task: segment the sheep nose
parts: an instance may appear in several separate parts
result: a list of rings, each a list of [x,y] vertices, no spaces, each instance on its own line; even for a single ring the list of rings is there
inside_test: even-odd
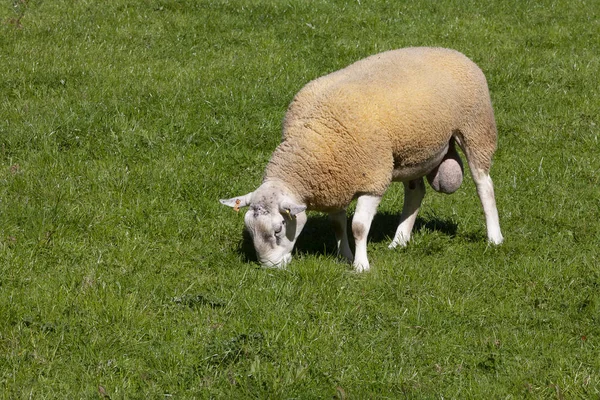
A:
[[[267,259],[260,260],[261,265],[265,267],[272,268],[282,268],[286,266],[290,262],[292,258],[291,254],[285,254],[280,260],[276,261],[267,260]]]

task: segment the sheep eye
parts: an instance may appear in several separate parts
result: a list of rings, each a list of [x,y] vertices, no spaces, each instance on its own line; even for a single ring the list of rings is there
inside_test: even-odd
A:
[[[281,233],[283,229],[283,225],[278,226],[275,230],[275,235],[277,236]]]

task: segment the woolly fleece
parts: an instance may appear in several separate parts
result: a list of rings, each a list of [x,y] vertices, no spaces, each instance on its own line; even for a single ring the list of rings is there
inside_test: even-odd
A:
[[[497,139],[494,117],[485,77],[479,68],[463,54],[453,50],[438,48],[405,48],[374,55],[309,83],[295,96],[287,111],[283,126],[283,140],[274,152],[265,172],[264,181],[282,181],[293,193],[299,202],[307,205],[309,209],[329,212],[346,208],[353,199],[362,194],[383,195],[391,181],[408,181],[423,177],[438,165],[447,151],[451,137],[455,137],[468,159],[470,166],[489,171]]]

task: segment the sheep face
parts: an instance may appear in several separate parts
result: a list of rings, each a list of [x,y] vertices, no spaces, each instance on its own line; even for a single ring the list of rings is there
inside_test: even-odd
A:
[[[289,208],[281,207],[284,211],[282,213],[278,205],[271,206],[259,203],[251,205],[245,216],[245,225],[252,238],[258,259],[263,266],[281,268],[290,262],[292,257],[291,253],[297,238],[303,227],[306,221],[306,214],[303,212],[293,215]]]
[[[221,203],[232,207],[237,211],[240,207],[249,206],[244,219],[246,227],[252,238],[258,259],[263,266],[282,268],[291,261],[291,253],[295,243],[306,222],[306,206],[297,203],[286,193],[285,189],[276,184],[269,184],[265,183],[254,192],[242,196],[221,200]]]

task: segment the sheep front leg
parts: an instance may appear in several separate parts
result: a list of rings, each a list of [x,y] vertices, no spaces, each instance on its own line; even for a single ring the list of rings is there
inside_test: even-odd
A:
[[[406,246],[410,239],[412,230],[423,198],[425,194],[425,187],[423,177],[409,182],[404,182],[404,202],[399,225],[396,232],[393,240],[389,246],[389,248],[394,248],[398,246]]]
[[[367,256],[367,238],[373,218],[376,213],[377,208],[381,200],[381,196],[365,195],[361,195],[357,201],[356,210],[352,222],[352,230],[355,241],[355,256],[353,265],[356,272],[361,272],[369,270],[370,266]]]
[[[347,225],[347,218],[345,209],[340,211],[329,214],[329,217],[333,225],[337,243],[337,248],[338,256],[344,257],[348,262],[352,263],[354,258],[350,249],[348,240]]]

